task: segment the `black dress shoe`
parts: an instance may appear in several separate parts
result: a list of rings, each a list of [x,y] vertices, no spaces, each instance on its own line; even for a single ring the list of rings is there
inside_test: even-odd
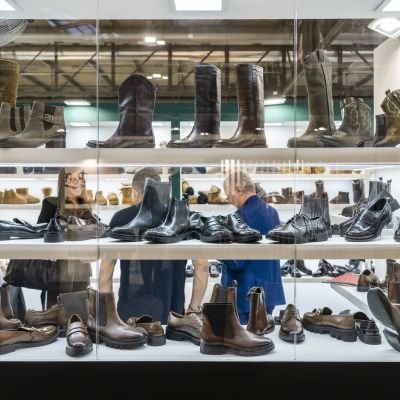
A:
[[[298,270],[302,274],[311,276],[312,275],[312,271],[305,266],[304,260],[295,260],[294,264],[294,268]]]
[[[36,228],[28,223],[27,225],[18,223],[11,221],[0,220],[0,240],[10,240],[11,238],[28,239],[42,238],[45,231],[41,228]]]
[[[392,211],[389,202],[387,198],[377,198],[366,206],[366,208],[357,215],[354,221],[345,234],[345,239],[349,241],[367,241],[372,240],[380,236],[383,229],[387,224],[391,222],[392,216]]]
[[[327,276],[335,277],[340,275],[339,273],[327,260],[321,259],[319,262],[317,270],[312,274],[314,277],[318,277]]]
[[[190,225],[193,231],[193,233],[197,238],[203,242],[219,243],[230,242],[234,240],[234,237],[231,231],[228,229],[226,227],[219,217],[216,216],[212,216],[208,218],[204,217],[199,213],[193,213],[190,217]]]
[[[167,215],[163,223],[157,227],[146,231],[144,236],[146,240],[158,243],[176,243],[189,238],[192,234],[189,223],[189,217],[190,213],[187,200],[178,200],[173,198]]]
[[[294,262],[294,260],[288,260],[280,267],[281,275],[282,276],[286,276],[291,272]]]
[[[234,242],[241,243],[256,242],[262,239],[262,237],[259,231],[251,228],[244,222],[241,216],[237,212],[229,215],[225,218],[221,217],[224,224],[232,233],[234,238]]]
[[[50,243],[54,243],[63,242],[66,240],[65,237],[65,225],[63,225],[59,218],[52,218],[49,223],[47,229],[47,230],[44,236],[44,242]]]
[[[268,239],[282,243],[294,244],[298,244],[312,242],[318,242],[327,241],[329,237],[329,232],[321,217],[316,217],[311,219],[302,214],[297,214],[287,222],[276,227],[267,234]]]
[[[361,263],[366,261],[362,259],[350,259],[348,264],[346,266],[350,272],[358,274],[362,273],[361,272],[361,267],[360,269]]]

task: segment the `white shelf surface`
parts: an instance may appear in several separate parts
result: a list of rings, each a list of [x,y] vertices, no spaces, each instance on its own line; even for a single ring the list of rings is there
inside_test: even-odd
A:
[[[390,258],[396,259],[400,257],[400,244],[396,242],[389,236],[384,236],[372,242],[348,242],[339,237],[334,237],[325,242],[301,244],[296,245],[275,243],[269,240],[265,239],[257,243],[243,244],[234,243],[214,244],[207,244],[197,240],[190,240],[172,244],[155,244],[144,241],[140,242],[121,242],[110,238],[89,240],[77,242],[44,243],[43,239],[17,240],[0,241],[0,259],[16,258],[27,259],[76,259],[93,260],[98,258],[103,259],[219,259],[315,259],[351,259],[366,258],[371,259]]]
[[[292,174],[294,173],[286,174],[277,173],[275,174],[250,174],[250,175],[254,182],[261,181],[297,181],[312,180],[310,181],[322,180],[326,181],[333,180],[338,181],[342,180],[369,179],[369,174],[328,174],[330,173],[322,174]],[[196,181],[211,181],[222,182],[226,178],[226,174],[219,174],[182,174],[181,179],[189,182],[190,183]]]
[[[157,149],[75,149],[71,148],[65,149],[47,149],[43,148],[35,149],[0,149],[0,166],[40,166],[44,165],[51,166],[73,166],[77,165],[89,167],[94,167],[98,161],[99,166],[149,165],[172,166],[216,166],[227,165],[257,166],[261,164],[280,165],[292,165],[297,162],[301,165],[313,165],[336,166],[337,164],[353,166],[372,165],[381,164],[385,165],[400,164],[400,148],[341,148],[287,149],[289,148],[238,148],[234,149],[224,148],[198,149],[171,149],[167,148]]]
[[[368,305],[367,298],[367,292],[358,292],[356,286],[345,285],[341,285],[330,283],[331,288],[341,295],[358,308],[365,313],[371,317],[371,312]]]
[[[40,361],[63,362],[76,361],[81,362],[97,360],[107,362],[119,361],[134,362],[225,362],[229,361],[242,362],[283,362],[288,361],[343,362],[399,362],[399,353],[390,347],[382,337],[382,344],[373,346],[365,344],[358,340],[354,342],[345,342],[331,338],[328,334],[321,335],[305,331],[306,338],[304,342],[296,345],[282,341],[279,337],[279,325],[273,332],[267,336],[274,341],[275,349],[270,353],[262,356],[252,357],[243,357],[232,355],[205,355],[200,353],[199,347],[189,342],[180,342],[168,340],[165,346],[154,347],[146,345],[132,350],[121,350],[109,348],[103,344],[95,346],[92,353],[80,358],[70,357],[65,354],[66,338],[60,338],[54,343],[47,346],[21,350],[0,356],[0,361]]]

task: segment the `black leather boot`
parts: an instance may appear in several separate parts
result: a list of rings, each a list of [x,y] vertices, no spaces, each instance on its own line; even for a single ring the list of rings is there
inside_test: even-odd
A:
[[[379,142],[380,142],[385,139],[387,132],[387,119],[385,114],[380,114],[375,116],[375,120],[376,124],[374,140],[373,141],[372,146],[374,146]]]
[[[172,198],[169,210],[166,218],[162,224],[156,228],[150,229],[145,232],[145,239],[157,243],[177,243],[191,236],[192,233],[189,222],[190,211],[186,200],[179,200]]]
[[[371,108],[362,100],[364,99],[350,97],[345,99],[341,103],[341,108],[344,109],[344,117],[341,125],[337,131],[331,135],[322,136],[317,139],[320,146],[325,147],[365,147],[365,144],[371,143],[373,139],[373,133],[371,123]]]
[[[26,126],[22,132],[14,136],[0,138],[0,147],[5,148],[30,148],[39,147],[45,144],[47,148],[66,148],[66,128],[64,118],[64,107],[60,106],[51,106],[39,101],[35,101]]]
[[[379,142],[375,143],[375,147],[393,147],[397,146],[400,142],[400,90],[396,90],[392,92],[389,90],[386,91],[386,96],[381,105],[381,107],[385,114],[387,123],[387,133],[385,138]]]
[[[300,213],[304,214],[310,219],[318,217],[321,217],[325,225],[328,232],[329,237],[333,236],[332,235],[331,223],[329,209],[329,202],[327,194],[324,192],[323,198],[312,198],[310,194],[310,196],[304,196],[304,201]]]
[[[216,147],[242,148],[251,147],[267,147],[264,129],[264,95],[263,68],[256,65],[244,64],[237,64],[236,69],[238,112],[239,118],[237,130],[231,138],[227,139],[222,139],[217,142]]]
[[[134,219],[129,223],[121,227],[114,227],[109,234],[110,237],[126,241],[138,241],[142,240],[143,234],[149,229],[154,228],[162,224],[167,215],[170,202],[170,183],[158,182],[150,178],[147,178],[145,184],[143,199],[138,213]]]
[[[183,139],[173,140],[168,143],[167,147],[176,148],[211,148],[220,138],[221,101],[221,72],[217,67],[205,64],[199,64],[195,66],[195,121],[192,130],[188,136]]]
[[[288,140],[288,147],[320,147],[316,140],[324,135],[332,135],[336,130],[334,120],[332,90],[332,67],[330,62],[322,50],[318,50],[304,57],[303,66],[304,67],[308,94],[309,120],[309,124],[306,130],[299,138],[295,137]]]
[[[118,128],[110,138],[105,141],[101,141],[91,140],[87,143],[87,147],[94,148],[154,148],[155,146],[152,124],[156,97],[156,89],[148,79],[140,74],[132,74],[121,85],[118,90],[118,105],[120,117]]]

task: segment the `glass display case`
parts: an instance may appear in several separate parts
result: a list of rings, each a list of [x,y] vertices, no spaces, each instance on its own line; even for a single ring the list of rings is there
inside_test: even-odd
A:
[[[6,0],[9,10],[0,10],[0,262],[1,268],[0,361],[66,361],[73,357],[88,361],[159,361],[204,362],[225,361],[284,362],[297,361],[324,362],[397,361],[400,348],[400,245],[398,176],[400,167],[400,82],[398,78],[400,22],[400,8],[395,1],[280,1],[215,1],[215,9],[200,9],[208,2],[151,0],[138,9],[121,1],[58,2]]]

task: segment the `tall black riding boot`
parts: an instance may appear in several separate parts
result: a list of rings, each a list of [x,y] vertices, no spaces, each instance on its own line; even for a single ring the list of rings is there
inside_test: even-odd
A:
[[[205,64],[199,64],[195,66],[195,120],[193,128],[189,135],[183,139],[173,140],[168,143],[167,147],[176,148],[211,148],[220,138],[221,101],[221,72],[217,67]]]
[[[318,50],[304,57],[303,66],[304,67],[308,94],[309,120],[309,124],[305,132],[299,137],[289,139],[288,143],[288,147],[319,147],[317,139],[324,135],[332,135],[336,130],[334,122],[332,87],[332,65],[322,50]]]
[[[217,142],[216,147],[242,148],[249,147],[267,147],[264,129],[264,95],[263,68],[256,65],[244,64],[237,64],[236,69],[238,112],[239,117],[237,130],[232,137],[228,139],[222,139]]]
[[[120,119],[118,127],[112,136],[105,141],[101,141],[91,140],[87,143],[87,147],[94,148],[155,148],[154,136],[152,126],[156,95],[156,89],[148,79],[140,74],[132,74],[121,85],[118,90],[118,104]]]
[[[138,241],[142,240],[143,234],[149,229],[154,228],[162,224],[166,217],[168,212],[170,201],[170,183],[158,182],[150,178],[147,178],[145,184],[143,199],[138,213],[134,219],[126,225],[120,227],[116,227],[112,229],[109,235],[110,237],[126,241]]]
[[[333,135],[325,135],[317,139],[319,145],[323,147],[365,147],[373,141],[373,133],[371,123],[371,109],[362,99],[350,97],[345,99],[341,102],[341,106],[344,111],[344,117],[341,125]]]

